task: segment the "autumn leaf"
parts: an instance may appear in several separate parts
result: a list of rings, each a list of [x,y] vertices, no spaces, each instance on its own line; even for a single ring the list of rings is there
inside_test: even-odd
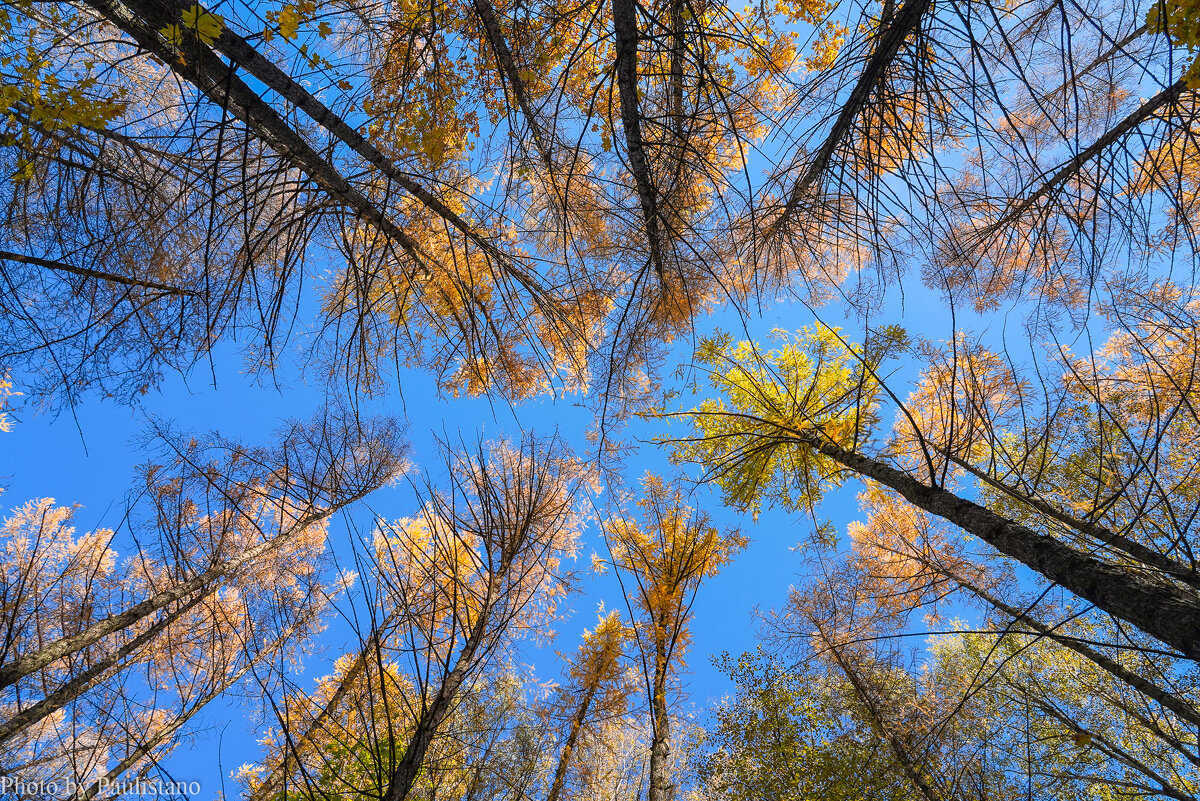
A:
[[[166,26],[159,31],[162,36],[172,45],[178,48],[182,43],[182,30],[179,25],[172,24]]]
[[[212,14],[202,9],[199,5],[195,4],[183,13],[181,18],[184,27],[193,30],[200,41],[206,44],[213,44],[221,34],[224,28],[224,18],[219,15]]]
[[[284,39],[291,40],[296,38],[301,20],[301,16],[298,10],[292,6],[288,6],[278,13],[277,22],[280,34]]]

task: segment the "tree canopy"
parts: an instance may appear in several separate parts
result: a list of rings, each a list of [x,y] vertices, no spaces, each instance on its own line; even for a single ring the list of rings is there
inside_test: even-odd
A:
[[[28,444],[2,471],[22,489],[0,521],[0,778],[70,789],[15,791],[18,798],[117,798],[114,783],[194,770],[183,744],[212,747],[211,717],[237,710],[244,765],[207,767],[205,793],[264,801],[299,799],[613,801],[1200,797],[1200,570],[1194,533],[1200,514],[1200,258],[1200,8],[1194,0],[781,0],[738,7],[704,0],[0,0],[0,444],[76,420],[81,409],[116,408],[126,417],[97,458],[139,455],[132,477],[67,450]],[[182,424],[179,391],[210,383],[215,405]],[[76,498],[46,498],[67,463],[92,471]],[[772,597],[748,569],[793,564],[797,580]],[[736,647],[697,649],[734,625]],[[254,432],[257,410],[283,423]]]

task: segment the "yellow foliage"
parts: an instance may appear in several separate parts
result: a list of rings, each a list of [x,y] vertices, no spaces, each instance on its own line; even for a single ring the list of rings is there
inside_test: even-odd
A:
[[[198,4],[194,4],[183,12],[181,16],[181,24],[170,24],[161,29],[160,33],[173,47],[180,47],[184,42],[184,31],[191,31],[199,41],[207,45],[213,44],[224,29],[224,18],[220,15],[211,14],[203,9]]]
[[[808,70],[816,72],[832,67],[844,43],[845,38],[849,31],[845,26],[837,23],[832,23],[822,28],[812,49],[812,53],[805,58],[805,66]]]
[[[689,601],[705,578],[713,576],[747,545],[747,539],[736,530],[722,531],[713,526],[708,515],[696,512],[684,504],[681,491],[651,473],[643,478],[642,496],[637,505],[642,512],[640,522],[620,518],[607,522],[604,527],[613,566],[635,578],[634,606],[644,614],[643,625],[659,659],[681,658],[682,649],[676,646],[686,642]]]
[[[1200,0],[1155,0],[1147,14],[1146,21],[1151,30],[1157,32],[1165,32],[1172,44],[1185,48],[1190,56],[1185,64],[1184,75],[1190,89],[1200,89],[1200,63],[1195,60],[1194,53],[1200,45]]]
[[[198,39],[205,44],[213,44],[224,29],[224,20],[222,16],[210,13],[201,8],[197,3],[184,11],[181,18],[184,27],[194,31]]]
[[[670,441],[677,460],[700,464],[723,490],[728,503],[757,513],[764,498],[781,503],[786,508],[811,508],[825,490],[841,481],[842,469],[798,438],[815,434],[843,448],[855,449],[875,422],[879,385],[873,369],[893,348],[904,347],[907,340],[901,329],[886,329],[865,347],[844,342],[837,330],[822,326],[790,334],[774,332],[780,346],[764,353],[753,341],[734,342],[727,333],[704,339],[697,351],[696,361],[708,371],[709,384],[718,393],[691,410],[675,413],[692,423],[692,436]]]
[[[298,10],[292,6],[287,6],[279,12],[277,18],[277,23],[280,35],[285,39],[290,40],[296,38],[302,18]]]

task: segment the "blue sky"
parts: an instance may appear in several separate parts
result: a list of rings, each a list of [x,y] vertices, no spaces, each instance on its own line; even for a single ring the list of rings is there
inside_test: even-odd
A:
[[[15,430],[0,438],[8,474],[4,502],[10,508],[34,497],[52,497],[62,504],[82,504],[75,521],[79,529],[117,525],[138,464],[148,458],[135,444],[148,414],[173,421],[178,429],[215,432],[253,444],[266,444],[283,418],[305,418],[322,403],[322,387],[298,381],[283,368],[277,376],[283,388],[259,385],[242,371],[239,353],[227,345],[186,379],[174,375],[133,409],[90,396],[78,406],[50,416],[19,406]],[[804,563],[795,548],[813,528],[810,518],[766,509],[757,520],[721,507],[714,492],[701,489],[692,502],[712,513],[720,526],[739,526],[752,542],[734,562],[700,588],[694,608],[693,638],[685,681],[689,704],[702,711],[731,688],[709,659],[724,650],[736,654],[755,646],[755,609],[768,611],[781,605]],[[367,403],[367,413],[387,413],[408,420],[416,465],[438,471],[437,438],[514,435],[528,428],[547,433],[554,428],[580,451],[592,416],[576,398],[536,400],[516,408],[479,399],[439,397],[432,376],[412,370],[402,373],[400,389]],[[256,728],[243,703],[234,697],[211,704],[189,727],[194,732],[164,764],[175,780],[202,782],[202,799],[216,798],[222,786],[231,798],[239,788],[228,776],[240,765],[257,759]],[[574,652],[581,631],[594,625],[596,606],[625,609],[613,577],[585,575],[581,593],[574,597],[569,617],[558,625],[558,639],[548,648],[521,653],[541,680],[558,678],[558,662],[552,651]],[[334,551],[346,556],[349,530],[368,531],[373,514],[390,519],[412,514],[418,506],[410,485],[402,482],[374,493],[363,505],[330,524]],[[936,338],[948,335],[948,316],[931,301],[908,294],[908,314],[899,306],[883,322],[901,322]],[[351,631],[334,621],[322,639],[323,651],[308,658],[301,682],[306,685],[327,671],[328,663],[356,645]],[[758,339],[774,328],[798,329],[813,322],[813,313],[800,304],[769,307],[747,329]],[[828,497],[819,512],[841,531],[856,516],[857,485],[852,482]],[[669,471],[664,452],[646,443],[626,463],[627,480],[634,481],[646,470]],[[743,336],[737,318],[726,312],[699,324],[701,334],[721,326]],[[591,551],[604,549],[593,527],[585,537],[579,568],[586,571]],[[664,365],[664,375],[689,354],[690,343],[679,341]],[[654,431],[644,424],[634,424],[625,434],[648,438]],[[915,374],[911,365],[898,365],[901,379]],[[123,556],[130,552],[119,540],[115,546]],[[851,338],[860,329],[846,323]],[[836,325],[833,311],[822,316]]]

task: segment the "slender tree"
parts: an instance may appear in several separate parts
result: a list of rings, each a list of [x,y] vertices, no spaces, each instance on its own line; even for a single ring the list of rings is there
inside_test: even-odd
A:
[[[604,524],[611,563],[620,578],[631,614],[636,617],[635,632],[650,720],[649,801],[668,801],[676,796],[669,772],[671,749],[669,693],[678,674],[690,636],[691,608],[702,580],[711,577],[745,545],[746,539],[736,531],[720,532],[707,515],[695,512],[684,504],[681,490],[648,473],[642,482],[641,521],[618,518]]]

